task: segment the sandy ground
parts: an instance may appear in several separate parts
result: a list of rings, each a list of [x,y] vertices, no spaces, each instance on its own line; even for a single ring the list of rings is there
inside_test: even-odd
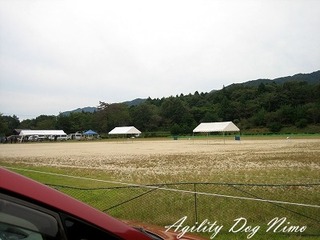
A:
[[[225,161],[229,160],[232,161],[245,160],[248,162],[261,159],[271,160],[277,158],[284,160],[291,160],[293,165],[299,156],[304,155],[304,160],[315,163],[315,167],[319,167],[320,157],[320,139],[297,139],[257,140],[246,140],[240,141],[216,139],[216,140],[176,140],[143,141],[135,139],[113,142],[70,142],[7,144],[0,144],[0,161],[8,161],[12,160],[32,163],[52,164],[54,160],[55,165],[71,166],[103,167],[117,161],[132,161],[142,159],[153,159],[157,158],[160,162],[163,157],[174,156],[183,156],[187,157],[186,161],[204,158],[207,159]]]
[[[219,139],[211,140],[143,140],[135,139],[133,140],[112,142],[106,141],[32,143],[12,144],[0,144],[0,165],[12,167],[17,171],[28,176],[28,170],[35,170],[47,173],[63,173],[64,175],[52,176],[47,180],[45,174],[39,174],[35,179],[48,183],[53,180],[55,184],[67,185],[71,184],[80,187],[85,186],[105,187],[111,185],[120,186],[134,184],[193,183],[218,183],[265,184],[320,184],[320,139],[310,139],[244,140],[240,141]],[[262,196],[267,199],[273,199],[283,201],[319,205],[319,186],[295,188],[293,192],[290,187],[284,188],[263,188],[249,185],[235,188],[231,187],[199,184],[197,190],[201,192],[210,192],[235,196]],[[217,213],[224,218],[224,209],[236,209],[240,206],[249,206],[245,201],[234,205],[234,201],[226,201],[222,212],[211,211],[202,213],[202,216],[215,218]],[[154,223],[154,219],[158,219],[159,223],[168,216],[157,210],[158,199],[145,207],[150,215],[155,214],[148,221]],[[177,205],[179,217],[181,209],[178,201],[184,201],[174,192],[165,191],[163,196],[167,199],[174,199],[172,203]],[[257,215],[261,214],[260,203],[254,204],[249,201],[250,207],[242,214]],[[221,199],[204,197],[198,197],[200,206],[207,204],[213,204]],[[277,216],[279,208],[270,210],[269,208],[262,213]],[[136,215],[133,209],[141,209],[140,205],[130,205],[130,214]],[[63,177],[66,175],[85,177],[79,180]],[[187,188],[193,185],[176,185],[169,188]],[[126,211],[123,216],[116,216],[122,218],[127,218],[128,214]],[[86,181],[87,179],[105,180],[107,181]],[[247,195],[237,189],[243,190],[253,195]],[[302,208],[303,214],[312,214]],[[89,204],[98,206],[95,200]],[[189,214],[189,210],[185,210],[183,214]],[[184,203],[189,207],[190,200]],[[308,223],[308,228],[313,223]],[[135,198],[136,193],[132,192]],[[303,224],[307,224],[304,219]],[[125,187],[124,191],[128,191]]]
[[[4,164],[19,163],[38,166],[49,166],[106,170],[119,177],[128,178],[128,176],[158,176],[175,175],[180,177],[189,175],[198,176],[209,176],[226,171],[248,171],[274,169],[301,169],[313,171],[320,171],[320,139],[301,139],[245,140],[239,141],[218,139],[212,140],[165,140],[152,141],[135,139],[113,142],[75,142],[4,144],[0,144],[0,163]]]
[[[261,140],[248,140],[238,141],[218,139],[216,140],[194,140],[190,140],[166,141],[162,140],[156,141],[126,140],[114,142],[95,141],[81,142],[30,143],[16,144],[4,144],[0,145],[0,157],[16,157],[20,158],[39,157],[73,157],[78,156],[95,157],[118,156],[147,155],[170,154],[198,154],[205,153],[218,154],[222,152],[232,152],[237,153],[245,151],[257,151],[261,152],[266,151],[295,151],[298,149],[305,148],[305,151],[320,151],[320,139],[283,139]]]

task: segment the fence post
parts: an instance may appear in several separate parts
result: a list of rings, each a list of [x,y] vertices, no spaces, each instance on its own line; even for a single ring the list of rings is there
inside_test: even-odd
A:
[[[197,201],[197,194],[196,183],[194,183],[194,202],[195,218],[195,224],[197,227],[198,223],[198,216]]]

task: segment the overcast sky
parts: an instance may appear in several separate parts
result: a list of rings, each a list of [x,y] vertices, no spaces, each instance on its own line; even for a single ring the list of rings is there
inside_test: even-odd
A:
[[[61,112],[87,106],[97,106],[101,100],[110,103],[150,97],[158,98],[198,92],[208,92],[233,83],[262,78],[274,78],[301,73],[309,73],[320,69],[320,0],[127,0],[0,0],[0,113],[7,115],[17,115],[20,120],[34,118],[42,114],[49,115],[57,115]]]

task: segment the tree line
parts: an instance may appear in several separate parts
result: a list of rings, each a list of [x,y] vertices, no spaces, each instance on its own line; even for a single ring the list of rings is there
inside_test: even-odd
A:
[[[68,133],[92,129],[102,134],[107,133],[115,127],[133,125],[147,136],[161,135],[161,133],[168,133],[175,135],[191,134],[193,129],[201,122],[224,121],[233,121],[243,132],[258,133],[270,133],[287,131],[292,132],[316,132],[320,130],[320,84],[310,84],[304,81],[290,81],[282,84],[273,83],[261,83],[257,86],[241,84],[234,84],[217,91],[202,93],[197,92],[193,94],[172,96],[154,99],[149,98],[135,106],[130,106],[124,103],[113,103],[99,102],[96,112],[72,112],[67,115],[62,113],[57,116],[40,115],[36,118],[21,121],[15,116],[0,116],[0,134],[11,136],[13,129],[62,129]]]

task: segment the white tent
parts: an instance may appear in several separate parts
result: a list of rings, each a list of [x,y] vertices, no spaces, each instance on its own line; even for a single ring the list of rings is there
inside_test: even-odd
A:
[[[205,133],[209,134],[211,132],[223,132],[223,137],[225,134],[225,132],[239,132],[240,130],[233,122],[229,121],[227,122],[214,122],[202,123],[197,126],[193,131],[193,133]],[[224,141],[225,143],[225,138]]]
[[[34,135],[49,136],[53,135],[54,136],[66,135],[66,133],[62,130],[21,130],[19,135],[22,136],[32,136]]]
[[[135,135],[137,134],[141,134],[141,131],[140,131],[136,128],[133,126],[125,126],[121,127],[116,127],[112,130],[109,133],[109,134],[113,135],[122,134],[120,135],[131,134]]]
[[[200,123],[193,131],[194,133],[199,132],[203,132],[207,133],[212,132],[237,132],[241,130],[232,122],[230,121],[228,122],[216,122]]]
[[[62,130],[21,130],[19,134],[21,137],[20,141],[22,142],[23,140],[28,139],[32,136],[36,136],[36,139],[46,139],[50,137],[64,137],[66,140],[67,134]]]

